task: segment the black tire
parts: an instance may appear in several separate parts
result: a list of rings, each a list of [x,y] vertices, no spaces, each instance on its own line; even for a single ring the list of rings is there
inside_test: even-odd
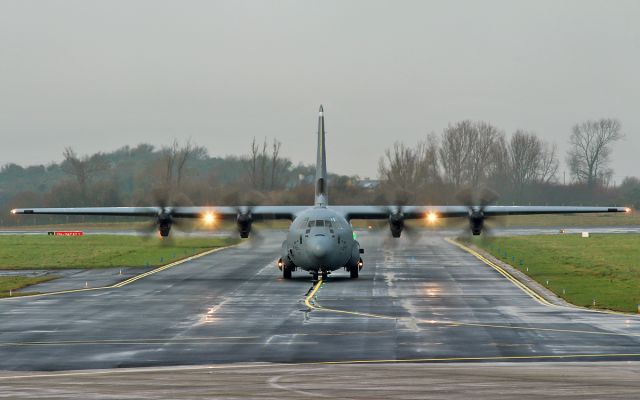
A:
[[[322,280],[326,280],[328,276],[327,272],[325,271],[323,271],[321,275],[322,279]]]
[[[359,277],[359,270],[357,266],[350,268],[350,277],[351,279],[355,279]]]
[[[291,269],[284,267],[283,270],[283,279],[291,279],[292,277],[292,273]]]
[[[313,272],[312,275],[312,280],[314,281],[318,281],[318,274],[317,272]]]

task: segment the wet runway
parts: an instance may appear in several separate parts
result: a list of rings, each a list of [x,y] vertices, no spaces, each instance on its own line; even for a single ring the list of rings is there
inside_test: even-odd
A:
[[[119,288],[27,298],[0,300],[0,370],[53,370],[259,362],[295,363],[395,361],[573,361],[640,360],[640,318],[633,316],[606,314],[541,304],[477,258],[444,240],[441,234],[425,234],[417,241],[406,240],[392,241],[382,234],[362,233],[359,239],[365,249],[365,267],[359,280],[350,280],[346,272],[336,272],[316,290],[309,307],[304,304],[313,287],[307,274],[297,271],[291,281],[282,280],[275,264],[283,234],[269,233],[257,247],[242,245],[217,252],[156,273]]]

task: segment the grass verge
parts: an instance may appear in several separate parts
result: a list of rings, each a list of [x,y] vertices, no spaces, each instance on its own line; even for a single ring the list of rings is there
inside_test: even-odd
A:
[[[34,277],[18,276],[4,276],[0,277],[0,298],[5,297],[14,296],[18,296],[25,295],[30,293],[15,293],[15,291],[31,285],[32,285],[48,281],[56,278],[56,276],[49,275],[45,276]]]
[[[47,269],[94,268],[159,266],[215,248],[237,243],[239,239],[231,238],[216,238],[178,237],[166,243],[155,237],[146,240],[140,237],[113,235],[89,235],[78,237],[48,236],[41,235],[9,235],[0,237],[0,269]]]
[[[473,238],[472,243],[488,252],[497,258],[519,269],[543,285],[568,302],[579,306],[637,313],[640,302],[640,234],[597,234],[585,239],[578,235],[549,235],[485,238]]]

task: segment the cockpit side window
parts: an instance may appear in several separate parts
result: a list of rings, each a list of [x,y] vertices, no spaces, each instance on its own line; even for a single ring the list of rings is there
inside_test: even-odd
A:
[[[308,225],[309,228],[310,226],[310,228],[315,226],[315,221],[310,221]]]
[[[331,228],[332,226],[331,221],[327,220],[325,222],[325,226]]]

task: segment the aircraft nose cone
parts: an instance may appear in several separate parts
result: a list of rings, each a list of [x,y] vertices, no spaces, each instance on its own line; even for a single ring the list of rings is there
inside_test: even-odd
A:
[[[330,250],[330,243],[327,237],[323,236],[315,236],[308,239],[308,250],[315,258],[320,259],[324,259],[329,254]]]

